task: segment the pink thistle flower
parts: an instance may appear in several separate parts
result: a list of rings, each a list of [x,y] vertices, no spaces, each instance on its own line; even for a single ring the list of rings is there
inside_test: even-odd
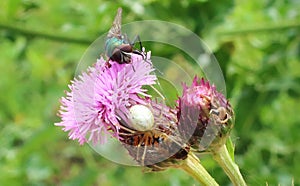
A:
[[[110,61],[111,67],[107,68],[106,61],[102,58],[98,59],[94,66],[88,68],[87,72],[82,73],[79,77],[74,79],[69,86],[70,92],[66,92],[66,96],[61,99],[61,105],[58,114],[61,118],[61,122],[54,125],[63,127],[63,130],[69,132],[69,138],[73,140],[78,140],[80,144],[91,141],[94,143],[104,143],[108,133],[117,138],[120,125],[119,122],[120,117],[124,118],[124,116],[128,115],[128,109],[132,103],[144,103],[142,96],[146,97],[150,97],[142,87],[144,85],[148,85],[155,84],[156,76],[151,74],[154,70],[150,60],[150,52],[148,52],[145,60],[142,55],[132,54],[130,64],[120,64]]]
[[[205,150],[217,145],[223,145],[225,140],[233,126],[233,112],[232,108],[230,104],[223,94],[219,93],[214,85],[210,85],[210,83],[202,78],[201,80],[195,77],[191,86],[184,85],[183,95],[178,101],[179,104],[177,116],[179,121],[178,127],[181,134],[184,139],[195,149],[199,151]]]

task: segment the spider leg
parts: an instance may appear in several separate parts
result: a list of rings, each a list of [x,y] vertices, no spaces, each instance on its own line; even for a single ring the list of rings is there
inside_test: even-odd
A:
[[[146,165],[145,164],[145,160],[147,148],[147,144],[146,146],[145,144],[144,149],[141,161],[142,162],[142,166]]]
[[[145,161],[147,150],[147,146],[151,146],[153,142],[153,137],[151,132],[149,131],[145,133],[140,141],[140,142],[138,146],[137,154],[137,158],[135,159],[139,160],[140,159],[141,161],[141,165],[144,166],[145,166]],[[140,148],[143,144],[144,143],[143,149],[143,153],[141,157],[141,160],[139,157],[139,146]]]
[[[150,85],[149,86],[163,99],[163,101],[167,100],[165,98],[154,86]]]
[[[119,126],[119,128],[131,133],[136,133],[136,131],[126,127],[120,124],[121,125],[117,125],[118,128]]]
[[[144,141],[144,135],[140,141],[139,139],[139,145],[138,143],[137,147],[136,160],[139,161],[139,155],[140,147],[142,147],[143,139]],[[142,163],[142,167],[143,165],[145,163]],[[145,147],[144,146],[144,148],[145,148]]]
[[[164,136],[162,137],[170,140],[176,144],[180,147],[184,147],[184,143],[180,143],[180,140],[176,140],[176,136],[173,136],[165,134],[163,130],[159,129],[157,130],[163,133],[162,134],[161,136]]]
[[[155,164],[153,164],[152,166],[151,164],[151,169],[155,171],[161,171],[166,169],[164,168],[163,168]]]

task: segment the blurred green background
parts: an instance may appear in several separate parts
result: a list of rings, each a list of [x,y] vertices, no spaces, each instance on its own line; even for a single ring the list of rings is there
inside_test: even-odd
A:
[[[199,185],[183,171],[174,169],[156,173],[143,173],[141,168],[118,165],[103,158],[95,152],[88,145],[80,146],[77,142],[66,139],[68,135],[52,124],[60,120],[56,115],[59,105],[59,98],[63,96],[68,84],[73,77],[78,62],[91,42],[110,28],[117,7],[123,7],[123,23],[141,20],[153,19],[173,22],[182,25],[199,35],[214,52],[224,73],[227,89],[227,96],[233,104],[236,115],[236,125],[231,136],[236,148],[236,159],[246,180],[249,185],[293,185],[300,185],[300,116],[299,112],[300,88],[300,1],[296,0],[211,1],[201,0],[184,1],[154,0],[144,0],[139,2],[126,0],[116,2],[108,1],[78,1],[1,0],[0,5],[0,93],[0,185],[103,185],[107,186],[124,185]],[[230,185],[228,178],[209,156],[203,156],[203,164],[221,185]],[[166,56],[171,59],[179,59],[177,52],[165,52],[158,48],[151,48],[153,54]]]

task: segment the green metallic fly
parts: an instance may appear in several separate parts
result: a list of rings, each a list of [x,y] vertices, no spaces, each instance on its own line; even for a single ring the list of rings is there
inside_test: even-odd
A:
[[[136,35],[133,41],[134,42],[130,42],[126,35],[127,34],[122,34],[121,29],[122,12],[122,8],[118,8],[117,15],[116,15],[111,28],[108,33],[105,45],[105,50],[106,54],[109,58],[106,63],[107,67],[111,67],[109,60],[114,61],[120,64],[127,64],[131,63],[131,57],[132,53],[140,55],[145,59],[146,55],[143,49],[141,41],[139,35]],[[163,100],[165,100],[164,96],[154,87],[152,85],[148,85],[153,89],[154,89]],[[140,50],[138,50],[134,49],[134,45],[138,42],[140,46]],[[148,63],[151,65],[153,64],[151,63],[146,60],[144,61]],[[132,66],[133,67],[133,71],[135,71],[134,67]]]
[[[133,53],[138,54],[144,56],[141,51],[142,51],[142,45],[140,39],[138,35],[134,38],[133,42],[130,42],[126,35],[122,34],[121,30],[122,8],[118,8],[117,15],[116,15],[111,28],[108,33],[107,38],[105,45],[105,51],[110,60],[115,61],[120,64],[127,64],[131,62],[131,54]],[[134,49],[134,44],[135,46],[136,41],[138,41],[140,46],[140,51]],[[107,62],[109,67],[111,65]]]

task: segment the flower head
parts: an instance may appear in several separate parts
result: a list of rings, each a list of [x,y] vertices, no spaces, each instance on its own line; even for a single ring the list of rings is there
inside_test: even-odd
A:
[[[201,80],[195,77],[191,86],[184,85],[183,95],[178,101],[179,105],[178,108],[178,112],[177,116],[179,121],[178,127],[180,132],[184,139],[188,141],[193,148],[199,151],[203,151],[223,144],[230,131],[233,126],[233,111],[229,103],[223,94],[219,93],[216,89],[214,85],[210,85],[210,83],[202,78]]]
[[[98,59],[94,66],[89,68],[86,72],[82,73],[79,77],[74,79],[69,86],[71,92],[66,92],[66,97],[61,98],[61,106],[58,115],[61,117],[62,121],[54,125],[62,126],[64,131],[69,131],[69,138],[74,140],[77,139],[80,144],[90,141],[96,143],[105,141],[106,134],[110,133],[114,136],[118,136],[119,124],[120,117],[124,118],[129,112],[128,108],[130,107],[133,102],[143,104],[144,100],[140,97],[148,97],[146,90],[141,87],[144,85],[150,85],[155,83],[156,77],[150,73],[154,71],[150,59],[150,52],[148,51],[147,56],[132,54],[130,64],[120,64],[116,62],[110,61],[111,65],[110,67],[107,66],[106,61],[102,58]]]

